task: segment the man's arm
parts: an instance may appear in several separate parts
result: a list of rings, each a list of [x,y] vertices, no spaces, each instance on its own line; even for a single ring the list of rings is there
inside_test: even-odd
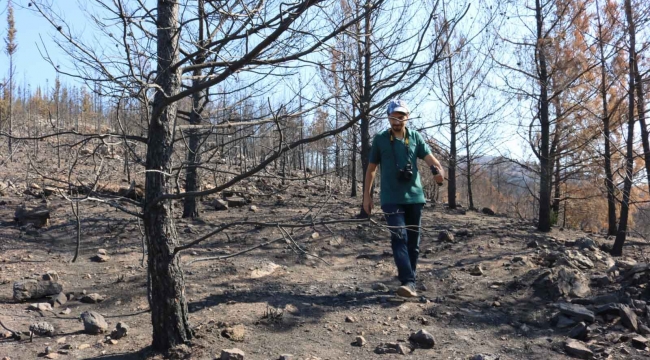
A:
[[[369,162],[365,176],[363,200],[363,207],[365,212],[370,216],[372,209],[372,199],[370,195],[371,190],[374,179],[376,175],[377,166],[378,164],[373,163]]]
[[[438,184],[442,184],[444,180],[444,174],[445,176],[444,170],[442,166],[438,160],[431,154],[427,154],[424,159],[424,160],[427,164],[429,167],[434,166],[438,169],[438,175],[434,175],[434,179]]]

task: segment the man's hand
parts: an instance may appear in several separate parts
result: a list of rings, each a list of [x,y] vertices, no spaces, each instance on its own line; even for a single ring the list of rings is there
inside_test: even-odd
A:
[[[365,196],[363,202],[363,208],[367,215],[369,216],[371,213],[373,205],[372,199],[368,196]]]
[[[430,168],[436,182],[440,187],[442,185],[444,180],[444,176],[443,171],[436,166],[434,165],[433,164]]]

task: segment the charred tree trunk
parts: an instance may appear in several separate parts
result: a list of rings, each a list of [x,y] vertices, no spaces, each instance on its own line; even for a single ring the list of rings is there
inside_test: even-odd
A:
[[[536,0],[537,43],[536,46],[537,57],[539,62],[538,70],[540,87],[539,110],[539,117],[541,128],[541,143],[539,151],[540,167],[539,217],[538,230],[546,232],[550,231],[551,227],[551,168],[549,143],[550,139],[549,105],[548,94],[548,82],[549,78],[544,48],[543,21],[542,8],[540,0]]]
[[[200,179],[198,167],[201,161],[201,155],[200,151],[201,139],[200,130],[196,129],[190,129],[188,136],[187,166],[186,170],[185,187],[186,192],[200,191]],[[207,90],[192,93],[192,108],[190,114],[189,121],[191,125],[199,125],[202,121],[203,100],[207,95]],[[194,196],[184,198],[183,218],[200,218],[199,205],[199,200]],[[198,31],[199,39],[198,38],[199,49],[204,48],[204,32],[203,27],[205,15],[204,10],[204,0],[198,0],[198,7],[199,27]],[[202,69],[194,69],[193,74],[192,86],[198,85],[201,81]],[[202,64],[205,60],[205,52],[201,52],[196,59],[195,64]]]
[[[628,110],[628,130],[626,142],[626,174],[624,182],[623,199],[621,206],[621,210],[617,235],[611,253],[615,256],[621,256],[624,243],[626,239],[627,226],[629,213],[630,195],[632,183],[634,160],[634,151],[633,147],[634,137],[634,128],[635,118],[634,114],[635,108],[635,98],[634,94],[635,84],[635,31],[635,27],[634,20],[632,16],[631,1],[625,0],[625,11],[628,24],[629,46],[628,62],[629,66]]]
[[[608,216],[608,235],[617,235],[617,229],[615,189],[611,164],[611,148],[610,115],[608,107],[606,67],[605,58],[603,34],[602,23],[600,19],[600,6],[597,4],[598,13],[597,11],[598,31],[599,35],[598,40],[601,82],[600,92],[602,103],[603,113],[602,117],[604,141],[604,159],[605,185],[607,192]]]
[[[366,1],[366,12],[364,18],[364,36],[365,36],[363,52],[363,59],[359,61],[359,70],[363,69],[362,84],[359,85],[362,90],[361,104],[359,104],[361,124],[360,126],[361,136],[361,148],[362,178],[364,178],[369,164],[369,156],[371,148],[371,144],[369,131],[370,119],[371,83],[371,43],[370,39],[371,29],[371,13],[369,5],[369,1]],[[368,216],[361,206],[361,217]],[[364,180],[363,185],[362,194],[366,193],[366,185]],[[372,191],[369,192],[372,197]]]
[[[560,163],[559,158],[560,157],[556,156],[555,163],[555,172],[553,184],[554,190],[554,195],[552,203],[552,210],[553,216],[552,218],[556,225],[559,219],[560,203],[561,190]]]
[[[157,11],[157,77],[156,84],[160,87],[154,97],[149,133],[146,160],[146,178],[145,209],[143,216],[148,245],[148,291],[153,331],[153,349],[160,351],[165,351],[186,342],[192,338],[192,333],[189,325],[183,273],[180,264],[180,257],[174,255],[174,250],[179,244],[173,218],[171,201],[161,201],[154,204],[153,200],[172,190],[172,179],[166,174],[171,172],[171,160],[174,129],[177,107],[176,103],[166,104],[166,98],[178,94],[181,84],[179,67],[173,70],[171,66],[178,61],[179,51],[179,26],[178,22],[179,10],[179,3],[171,0],[158,0]]]
[[[638,57],[636,52],[633,48],[634,52],[634,70],[635,82],[637,114],[640,123],[642,144],[644,153],[643,156],[648,182],[648,188],[650,192],[650,143],[648,127],[647,127],[645,115],[645,104],[643,80],[638,68]]]

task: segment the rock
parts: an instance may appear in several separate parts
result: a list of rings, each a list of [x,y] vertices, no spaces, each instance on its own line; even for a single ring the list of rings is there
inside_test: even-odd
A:
[[[592,239],[588,237],[582,237],[584,238],[580,238],[575,241],[575,246],[579,247],[581,249],[588,249],[593,250],[598,249],[598,244]]]
[[[625,259],[620,259],[615,262],[615,266],[620,269],[624,270],[628,270],[632,268],[633,266],[637,264],[637,263],[634,259],[624,258]]]
[[[240,324],[241,325],[235,325],[235,326],[224,329],[221,333],[222,336],[229,339],[233,341],[240,342],[244,341],[246,331],[244,326]]]
[[[39,299],[46,296],[55,295],[63,291],[63,287],[59,283],[47,280],[43,280],[27,279],[29,280],[18,281],[13,284],[13,299],[16,301],[24,301],[30,299]]]
[[[345,322],[349,323],[353,323],[357,322],[356,318],[355,318],[352,316],[346,316],[345,318]]]
[[[477,276],[481,276],[485,273],[484,272],[480,264],[476,264],[470,271],[470,275]]]
[[[59,276],[57,272],[55,271],[49,270],[44,274],[42,276],[42,280],[56,282],[58,282],[59,278]]]
[[[638,325],[639,329],[639,331],[638,329],[639,334],[644,335],[650,335],[650,328],[644,324],[643,323],[639,323]]]
[[[355,340],[355,346],[364,347],[367,343],[366,339],[362,336],[357,336]]]
[[[83,350],[91,347],[90,346],[89,344],[81,344],[76,348],[79,350]]]
[[[490,215],[495,215],[495,211],[490,208],[486,207],[485,207],[484,208],[483,207],[481,211],[483,214]]]
[[[579,270],[570,268],[565,266],[560,266],[553,269],[549,272],[542,272],[533,284],[537,292],[547,295],[555,300],[562,298],[583,298],[589,295],[591,292],[588,281],[585,277]]]
[[[595,321],[595,314],[581,305],[568,303],[559,303],[554,306],[561,312],[561,313],[578,321],[585,321],[591,323]]]
[[[638,323],[637,316],[627,305],[621,304],[619,306],[619,312],[623,325],[634,332],[638,332]]]
[[[608,275],[604,274],[596,274],[591,276],[591,282],[593,285],[598,287],[610,285],[611,281]]]
[[[245,356],[245,353],[241,350],[237,348],[232,348],[234,349],[223,349],[221,352],[220,360],[243,360]]]
[[[575,325],[576,321],[564,315],[559,315],[556,322],[555,326],[562,329],[563,328],[567,328]]]
[[[570,330],[569,334],[568,335],[570,338],[585,341],[587,340],[589,333],[588,328],[585,322],[580,322],[580,323]]]
[[[28,310],[48,311],[52,311],[53,310],[51,305],[48,303],[33,303],[35,304],[31,304],[28,306]]]
[[[249,207],[249,211],[254,212],[258,212],[259,210],[257,206],[253,205]]]
[[[67,296],[62,292],[52,297],[49,302],[52,307],[59,307],[67,303]]]
[[[112,331],[110,337],[113,339],[120,339],[126,336],[128,333],[129,328],[128,325],[122,322],[118,322],[115,329]]]
[[[453,243],[454,241],[454,237],[452,233],[446,230],[442,230],[444,231],[439,232],[438,237],[438,241],[442,242],[446,242]]]
[[[539,244],[536,240],[532,240],[527,243],[527,247],[530,248],[539,248]]]
[[[277,269],[281,268],[281,266],[272,262],[270,262],[265,264],[265,265],[258,269],[254,269],[251,273],[251,278],[255,279],[264,277],[273,274]]]
[[[42,336],[53,336],[54,332],[54,327],[50,324],[46,322],[38,322],[29,326],[29,331],[37,335]]]
[[[404,345],[396,343],[381,343],[375,348],[375,353],[380,354],[399,354],[406,355],[407,351],[408,351],[406,347]]]
[[[103,249],[98,249],[97,254],[100,255],[108,255],[108,254],[107,250]]]
[[[97,303],[101,302],[105,300],[105,297],[97,293],[93,293],[85,295],[80,299],[81,302],[86,303]]]
[[[109,259],[110,261],[110,256],[97,253],[95,256],[91,257],[91,261],[98,262],[107,262]]]
[[[53,350],[51,346],[47,346],[44,352],[46,353],[44,354],[48,354],[53,352]]]
[[[375,283],[374,285],[373,283],[372,289],[375,291],[385,292],[389,291],[389,287],[382,283]]]
[[[435,340],[433,336],[427,330],[422,329],[417,332],[410,335],[409,340],[415,343],[422,348],[429,349],[433,348],[435,344]]]
[[[242,207],[246,205],[247,203],[247,201],[242,197],[230,197],[225,199],[228,205],[228,207]]]
[[[641,336],[635,336],[631,341],[632,346],[633,346],[638,349],[645,349],[647,346],[648,341],[645,337]]]
[[[593,352],[588,348],[581,342],[573,339],[568,339],[564,344],[564,349],[569,355],[583,359],[593,359]]]
[[[57,359],[59,358],[59,354],[52,352],[51,353],[47,353],[44,357],[48,359]]]
[[[46,205],[43,205],[35,208],[27,208],[23,206],[17,208],[14,215],[14,219],[18,224],[23,225],[31,224],[38,228],[46,227],[49,223],[50,216],[50,212]]]
[[[619,304],[613,303],[609,303],[596,307],[594,310],[595,314],[598,315],[610,314],[611,315],[618,315],[620,312]]]
[[[578,251],[572,250],[566,250],[565,255],[570,259],[570,263],[579,268],[585,270],[594,268],[593,262],[587,257]]]
[[[92,311],[86,311],[80,315],[84,325],[84,331],[89,334],[99,334],[104,332],[108,329],[108,325],[102,315],[96,312]]]
[[[225,201],[220,199],[216,199],[209,205],[212,207],[216,210],[219,211],[223,211],[228,210],[228,203]]]
[[[68,308],[66,308],[66,309],[60,312],[59,314],[67,315],[71,313],[71,310]]]
[[[320,238],[320,234],[318,232],[314,232],[313,234],[312,232],[311,239],[315,240],[319,238]]]

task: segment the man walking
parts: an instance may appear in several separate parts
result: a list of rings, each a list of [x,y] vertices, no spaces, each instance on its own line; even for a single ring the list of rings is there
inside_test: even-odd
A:
[[[374,137],[365,179],[365,189],[363,201],[363,209],[370,216],[373,205],[370,193],[377,167],[381,163],[381,178],[380,200],[391,234],[391,244],[399,279],[402,285],[397,290],[398,296],[411,297],[417,296],[415,287],[416,269],[419,253],[421,214],[425,201],[424,194],[417,165],[417,158],[423,159],[430,168],[436,182],[442,184],[444,177],[443,169],[438,160],[432,155],[429,147],[418,132],[408,130],[406,126],[410,112],[404,100],[392,100],[388,105],[387,111],[390,128],[378,134]]]

